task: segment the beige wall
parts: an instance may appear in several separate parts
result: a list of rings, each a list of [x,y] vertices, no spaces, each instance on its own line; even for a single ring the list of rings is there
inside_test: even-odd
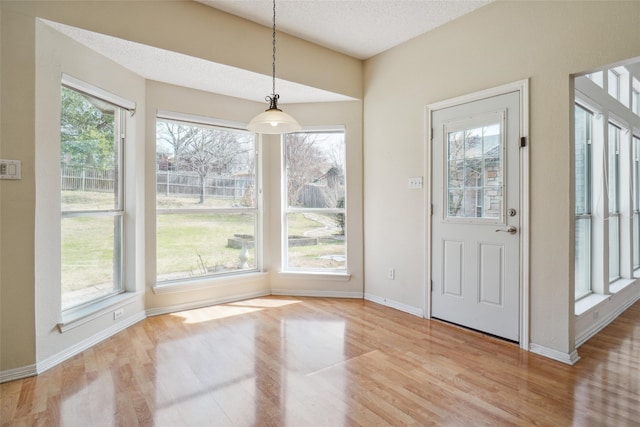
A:
[[[499,1],[365,62],[364,148],[365,170],[365,273],[367,294],[424,310],[425,258],[425,193],[407,189],[407,177],[429,174],[425,161],[425,105],[523,79],[530,79],[530,168],[531,172],[530,299],[530,335],[532,344],[567,356],[574,351],[572,269],[573,265],[570,131],[572,95],[571,74],[640,56],[640,2],[505,2]],[[388,267],[396,267],[396,281],[388,281],[386,277]]]
[[[407,189],[407,177],[428,174],[425,164],[425,104],[527,78],[531,85],[531,278],[531,342],[566,355],[574,350],[572,270],[570,114],[572,99],[570,74],[640,56],[640,2],[497,2],[365,62],[364,85],[361,62],[286,35],[279,39],[278,77],[363,100],[326,106],[296,105],[289,110],[305,125],[344,125],[347,129],[350,221],[348,227],[353,239],[348,246],[352,277],[350,282],[301,282],[277,274],[278,247],[266,247],[270,286],[305,293],[326,289],[353,294],[361,293],[366,275],[366,294],[418,312],[424,311],[425,253],[425,192]],[[89,340],[100,338],[100,332],[114,327],[105,316],[61,339],[55,329],[57,308],[41,297],[52,295],[36,285],[38,273],[45,284],[48,270],[37,271],[37,258],[53,268],[36,243],[38,203],[52,203],[36,199],[36,177],[48,171],[36,170],[36,140],[51,123],[37,102],[52,86],[38,87],[36,59],[52,65],[51,52],[36,50],[36,16],[269,75],[269,30],[191,2],[63,2],[4,1],[0,3],[1,45],[0,157],[22,160],[22,181],[0,183],[0,371],[26,371],[42,360],[62,357]],[[144,93],[144,122],[137,130],[146,156],[153,152],[148,134],[155,107],[182,109],[179,101],[166,102],[178,89],[123,74],[123,86],[133,85],[136,99]],[[136,290],[146,293],[144,303],[133,302],[133,317],[147,309],[159,310],[230,295],[208,291],[177,295],[154,295],[149,289],[151,271],[146,263],[142,271],[136,271]],[[196,100],[196,112],[218,114],[229,120],[244,121],[252,103],[213,95],[180,90],[180,97]],[[279,152],[272,146],[265,149],[265,196],[274,202],[265,209],[267,236],[279,233],[276,202],[278,185],[273,179],[279,175]],[[137,216],[142,215],[135,249],[137,262],[150,253],[148,235],[153,231],[149,201],[142,201],[150,183],[149,173],[143,170],[142,188],[137,195]],[[232,103],[235,113],[205,105],[212,100]],[[267,289],[261,279],[241,289],[250,292]],[[387,268],[396,267],[396,281],[386,280]],[[363,208],[367,210],[363,229],[360,222]]]
[[[150,313],[157,313],[254,294],[269,293],[269,272],[277,270],[276,258],[265,257],[266,274],[231,284],[213,283],[211,287],[184,292],[157,294],[151,290],[155,271],[148,259],[154,256],[154,220],[153,199],[145,195],[153,190],[154,116],[157,108],[201,115],[212,115],[220,119],[245,122],[265,107],[261,104],[147,81],[81,46],[35,19],[42,18],[270,75],[270,30],[193,2],[110,2],[59,2],[3,1],[0,5],[2,55],[0,141],[1,157],[22,160],[22,180],[13,182],[0,181],[0,298],[0,372],[3,378],[23,376],[47,368]],[[56,328],[61,319],[59,290],[59,202],[56,176],[57,162],[47,163],[50,158],[57,158],[60,72],[66,72],[137,103],[137,111],[128,128],[135,144],[132,154],[137,160],[129,175],[135,177],[135,188],[127,202],[133,208],[129,222],[135,224],[135,239],[128,247],[136,266],[128,283],[129,299],[122,302],[126,314],[121,321],[114,322],[111,308],[90,316],[87,322],[62,334]],[[279,78],[356,98],[362,95],[362,62],[288,36],[279,38]],[[352,280],[340,286],[362,294],[363,280],[362,232],[358,230],[362,214],[361,186],[362,102],[355,101],[335,104],[308,104],[291,106],[290,113],[299,113],[302,126],[325,125],[343,125],[350,129],[348,169],[355,170],[349,191],[353,193],[352,219],[353,237],[349,243],[353,271]],[[280,173],[279,164],[269,165],[269,158],[279,159],[277,144],[266,148],[265,185],[271,186]],[[274,209],[265,205],[265,227],[268,234],[280,224],[278,218],[267,214]],[[306,292],[315,287],[302,280],[298,285]],[[331,287],[317,282],[319,292]]]

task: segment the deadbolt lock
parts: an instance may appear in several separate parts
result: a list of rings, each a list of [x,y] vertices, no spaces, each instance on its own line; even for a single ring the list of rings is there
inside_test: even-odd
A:
[[[516,210],[512,208],[508,209],[507,212],[508,216],[512,217],[516,215]]]

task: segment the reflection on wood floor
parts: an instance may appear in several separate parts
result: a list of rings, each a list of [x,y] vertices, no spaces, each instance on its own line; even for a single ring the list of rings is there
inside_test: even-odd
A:
[[[640,301],[579,349],[582,360],[573,367],[520,350],[516,345],[434,321],[429,321],[366,301],[319,298],[267,297],[149,318],[36,377],[1,384],[1,418],[3,426],[330,426],[431,425],[466,426],[487,425],[604,426],[640,425]]]

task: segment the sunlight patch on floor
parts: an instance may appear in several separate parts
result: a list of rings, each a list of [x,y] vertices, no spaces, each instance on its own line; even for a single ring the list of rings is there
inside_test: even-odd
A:
[[[179,317],[183,319],[184,323],[191,324],[199,323],[219,319],[260,311],[269,308],[277,308],[301,302],[296,299],[279,299],[258,298],[254,299],[223,304],[180,312],[172,313],[171,316]]]

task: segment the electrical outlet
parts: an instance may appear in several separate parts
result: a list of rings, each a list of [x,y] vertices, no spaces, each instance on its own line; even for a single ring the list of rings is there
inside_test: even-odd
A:
[[[395,279],[395,270],[394,268],[390,268],[388,271],[388,279],[393,280]]]
[[[124,314],[124,310],[122,309],[118,309],[113,312],[113,316],[114,320],[120,319],[123,315]]]

